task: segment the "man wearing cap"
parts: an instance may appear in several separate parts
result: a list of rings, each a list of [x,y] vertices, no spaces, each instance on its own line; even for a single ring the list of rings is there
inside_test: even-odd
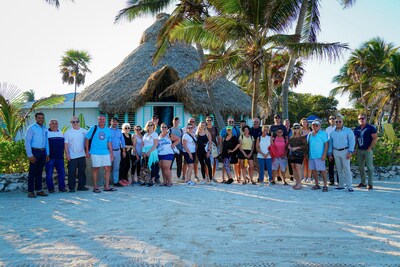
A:
[[[342,190],[346,187],[349,192],[353,192],[352,185],[352,175],[350,167],[350,162],[352,155],[354,151],[355,143],[355,139],[354,134],[350,128],[344,127],[342,118],[339,116],[337,116],[335,122],[336,125],[335,130],[330,133],[329,146],[328,153],[329,161],[333,161],[333,155],[336,164],[337,170],[341,178],[338,185],[337,190]]]
[[[366,181],[365,164],[368,171],[368,190],[373,190],[373,173],[374,169],[373,162],[373,149],[376,144],[377,140],[377,131],[375,127],[367,123],[367,116],[363,113],[358,115],[358,121],[360,125],[355,128],[354,132],[357,142],[357,151],[356,149],[357,157],[357,163],[361,178],[361,183],[356,187],[363,188],[367,187]]]
[[[282,120],[280,115],[278,114],[277,113],[274,117],[274,124],[270,126],[270,136],[276,136],[276,131],[278,130],[282,130],[283,132],[283,136],[287,141],[288,135],[287,130],[285,126],[285,125],[282,124]]]
[[[335,183],[334,175],[334,171],[335,161],[333,153],[330,158],[329,156],[328,163],[328,167],[329,181],[330,181],[329,185],[333,186]],[[331,115],[329,118],[330,127],[329,125],[325,130],[325,131],[328,135],[329,140],[330,138],[330,134],[336,129],[336,125],[335,120],[336,122],[336,117],[335,115]],[[339,174],[337,174],[337,182],[339,185]]]
[[[49,148],[47,136],[48,136],[48,132],[44,125],[44,114],[38,111],[35,115],[36,123],[31,125],[27,130],[25,140],[25,147],[27,156],[29,160],[28,190],[28,198],[36,198],[36,196],[49,196],[42,189],[42,174],[45,163],[49,161]],[[37,192],[35,195],[35,190]]]
[[[312,121],[312,131],[308,134],[307,138],[309,146],[309,168],[312,172],[315,181],[315,185],[311,190],[316,190],[320,189],[318,181],[318,170],[321,174],[323,179],[323,193],[328,191],[326,175],[326,167],[325,162],[327,154],[329,143],[328,134],[321,130],[321,123],[317,120]]]
[[[112,147],[114,159],[112,161],[112,165],[111,180],[115,187],[116,186],[122,187],[123,186],[119,181],[119,173],[121,158],[121,151],[119,150],[122,150],[122,157],[126,157],[125,145],[125,141],[121,131],[121,130],[118,129],[119,118],[113,117],[110,122],[111,126],[110,125],[111,139]]]
[[[85,135],[87,134],[87,130],[80,127],[80,120],[75,116],[70,120],[72,127],[64,134],[65,141],[64,148],[67,161],[68,175],[68,186],[71,193],[76,191],[76,180],[78,180],[78,184],[77,191],[87,191],[88,189],[86,186],[86,175],[85,170],[86,166],[85,153]]]

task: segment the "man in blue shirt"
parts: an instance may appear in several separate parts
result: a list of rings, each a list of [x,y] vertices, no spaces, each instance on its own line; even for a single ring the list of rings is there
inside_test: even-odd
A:
[[[368,190],[373,190],[373,173],[374,169],[373,162],[373,148],[377,141],[377,131],[375,127],[367,123],[367,116],[364,114],[359,114],[358,117],[358,121],[360,125],[355,128],[354,133],[356,138],[357,150],[357,163],[361,178],[361,183],[356,187],[363,188],[367,187],[366,183],[366,179],[365,166],[366,165],[368,172]]]
[[[354,134],[351,129],[343,126],[343,121],[341,117],[337,116],[335,120],[336,128],[330,134],[328,154],[329,158],[329,161],[332,161],[334,156],[334,159],[338,173],[341,178],[338,183],[336,190],[343,190],[346,186],[349,192],[353,192],[352,185],[352,175],[350,167],[350,162],[353,152],[354,152],[355,140]]]
[[[121,158],[121,149],[122,151],[122,157],[126,157],[125,145],[125,141],[121,131],[118,128],[119,119],[115,117],[113,117],[110,122],[111,141],[112,145],[113,154],[114,158],[112,162],[111,182],[116,186],[120,187],[124,186],[119,182],[119,173]]]
[[[49,159],[49,148],[47,136],[48,132],[44,125],[44,114],[38,111],[35,115],[36,123],[30,126],[27,130],[25,141],[25,145],[26,153],[30,163],[29,167],[28,184],[28,198],[36,198],[36,196],[48,196],[42,189],[42,174],[45,164]],[[37,192],[35,195],[35,191]]]
[[[325,160],[327,155],[328,147],[328,141],[329,141],[327,133],[321,130],[321,123],[317,120],[312,121],[312,129],[313,131],[309,133],[307,138],[309,145],[309,168],[312,172],[313,177],[315,181],[315,186],[311,189],[315,190],[320,189],[318,181],[318,172],[319,170],[323,179],[323,193],[328,191],[326,175],[326,169]]]
[[[98,125],[92,126],[88,132],[85,137],[86,157],[91,158],[92,162],[93,191],[95,193],[100,193],[97,183],[98,172],[100,167],[104,167],[105,174],[104,177],[105,182],[104,191],[117,191],[109,186],[110,182],[111,162],[114,159],[111,141],[111,134],[110,129],[105,127],[106,119],[104,115],[98,116]],[[91,145],[89,150],[89,144]]]
[[[49,147],[49,161],[45,164],[46,174],[46,182],[49,193],[53,193],[55,192],[53,180],[53,176],[54,168],[56,168],[58,177],[58,186],[59,192],[67,192],[65,185],[65,179],[64,156],[64,137],[62,132],[58,130],[58,119],[51,119],[49,123],[48,139]]]

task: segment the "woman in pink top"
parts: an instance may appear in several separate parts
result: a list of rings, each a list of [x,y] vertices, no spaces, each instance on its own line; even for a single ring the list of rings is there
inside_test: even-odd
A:
[[[287,163],[287,148],[288,144],[286,139],[283,136],[283,131],[280,129],[275,132],[277,136],[272,138],[272,142],[271,143],[275,148],[276,154],[274,158],[272,163],[273,179],[272,184],[275,184],[275,177],[277,176],[277,172],[279,168],[280,168],[282,175],[282,180],[284,184],[284,185],[288,185],[285,180],[285,174]]]

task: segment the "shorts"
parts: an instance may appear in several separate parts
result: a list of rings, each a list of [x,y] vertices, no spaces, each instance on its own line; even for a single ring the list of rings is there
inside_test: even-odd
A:
[[[196,153],[194,152],[195,153],[190,153],[192,154],[192,158],[194,159],[190,159],[189,154],[187,152],[183,152],[184,156],[184,158],[187,164],[194,164],[196,157]]]
[[[106,154],[108,155],[91,155],[92,167],[98,168],[96,167],[102,167],[111,166],[111,163],[110,154]]]
[[[238,159],[244,160],[247,159],[249,160],[253,160],[253,155],[250,155],[252,156],[248,159],[249,158],[245,158],[245,157],[241,151],[239,149],[237,155]],[[245,153],[248,154],[252,151],[250,150],[244,150]]]
[[[272,164],[272,170],[275,171],[279,169],[279,166],[282,172],[284,172],[286,171],[287,163],[287,158],[274,158]]]
[[[171,162],[174,158],[174,154],[168,154],[166,155],[158,155],[158,157],[160,161],[163,160],[171,160]]]
[[[309,170],[326,171],[326,168],[325,161],[319,158],[315,159],[309,159]]]
[[[304,158],[304,157],[300,158],[295,158],[287,160],[289,161],[289,165],[290,163],[297,164],[301,164],[299,165],[303,164]]]

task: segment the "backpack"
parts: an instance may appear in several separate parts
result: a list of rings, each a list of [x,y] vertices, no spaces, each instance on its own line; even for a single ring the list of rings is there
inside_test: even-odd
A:
[[[96,124],[92,135],[90,139],[89,140],[89,152],[91,147],[92,141],[97,130],[97,126]]]

